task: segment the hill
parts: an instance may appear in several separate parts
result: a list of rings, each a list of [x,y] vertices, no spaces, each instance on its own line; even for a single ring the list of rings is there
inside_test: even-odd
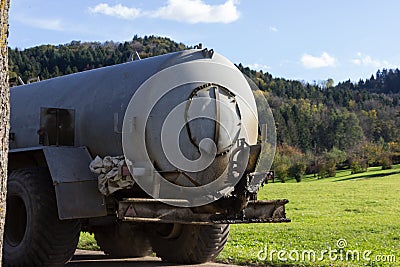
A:
[[[142,58],[154,56],[187,49],[185,45],[174,42],[167,38],[151,36],[140,37],[136,36],[130,42],[118,43],[111,41],[103,43],[97,42],[87,42],[73,41],[67,44],[55,46],[51,45],[43,45],[23,50],[22,51],[17,48],[9,50],[10,79],[19,76],[25,81],[33,77],[40,77],[40,79],[45,79],[101,67],[122,63],[129,61],[132,55],[137,51]]]

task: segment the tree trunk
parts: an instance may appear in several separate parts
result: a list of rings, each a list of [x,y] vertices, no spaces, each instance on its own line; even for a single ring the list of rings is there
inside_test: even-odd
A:
[[[2,266],[2,256],[3,236],[5,219],[6,205],[7,174],[9,131],[9,114],[10,110],[9,101],[8,68],[8,18],[9,4],[10,0],[1,0],[0,23],[1,38],[0,43],[0,52],[1,56],[0,61],[0,266]]]

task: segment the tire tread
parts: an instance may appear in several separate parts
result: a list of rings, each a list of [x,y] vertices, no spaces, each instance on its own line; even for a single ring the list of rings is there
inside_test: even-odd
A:
[[[214,260],[222,250],[228,239],[229,233],[229,224],[219,224],[217,225],[202,226],[196,225],[185,225],[182,233],[180,237],[174,240],[163,240],[154,236],[151,238],[153,249],[158,257],[165,261],[185,264],[202,263]]]
[[[80,224],[79,220],[59,220],[54,188],[48,169],[34,168],[28,169],[21,169],[13,171],[9,176],[8,187],[15,185],[24,188],[30,196],[26,196],[30,203],[25,203],[25,205],[31,204],[30,210],[31,218],[31,224],[26,227],[26,236],[29,236],[29,240],[22,241],[18,248],[17,255],[11,255],[16,251],[7,251],[7,246],[5,246],[3,267],[33,267],[54,266],[66,263],[72,256],[76,248],[79,239],[80,229]]]

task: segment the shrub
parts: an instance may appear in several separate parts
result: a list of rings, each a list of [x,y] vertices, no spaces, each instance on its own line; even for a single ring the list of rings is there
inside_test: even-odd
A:
[[[389,155],[385,154],[387,155],[383,155],[382,160],[381,158],[380,162],[382,166],[382,170],[391,169],[392,169],[392,162]]]
[[[336,166],[340,163],[344,162],[346,159],[346,153],[334,147],[329,151],[326,151],[320,156],[320,160],[318,168],[317,167],[318,173],[318,178],[335,177],[336,175]]]
[[[365,172],[367,171],[367,166],[366,162],[359,160],[353,160],[351,163],[350,167],[351,171],[351,174],[353,174]]]
[[[277,151],[275,155],[273,166],[275,173],[275,177],[277,177],[281,182],[285,182],[288,178],[295,178],[297,182],[301,182],[301,178],[305,172],[306,166],[304,158],[304,154],[297,148],[286,145],[282,145],[277,147]]]
[[[288,176],[288,172],[289,166],[285,163],[281,163],[276,165],[275,165],[274,169],[274,173],[275,177],[279,179],[282,183],[286,183],[285,182]]]
[[[294,163],[289,167],[288,172],[289,176],[295,178],[297,182],[301,182],[301,179],[302,177],[305,173],[306,168],[306,164],[302,161],[299,161]]]
[[[318,175],[320,178],[335,177],[336,175],[336,162],[334,161],[326,161],[321,167],[318,173]]]

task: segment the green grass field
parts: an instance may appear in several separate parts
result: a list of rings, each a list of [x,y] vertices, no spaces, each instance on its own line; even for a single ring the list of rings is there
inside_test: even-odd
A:
[[[287,216],[292,219],[292,223],[278,224],[266,224],[232,225],[229,240],[225,248],[218,258],[218,261],[241,264],[251,264],[265,266],[279,266],[284,265],[295,266],[400,266],[400,164],[391,169],[383,171],[378,168],[371,168],[365,173],[350,175],[350,171],[339,171],[336,177],[318,180],[310,176],[305,177],[301,183],[292,182],[268,184],[260,191],[259,199],[277,199],[288,198],[290,202],[287,206]],[[87,234],[83,234],[79,244],[81,248],[96,248],[93,237]]]
[[[308,176],[300,183],[278,183],[265,185],[259,195],[259,199],[270,199],[286,198],[291,201],[287,206],[287,216],[292,219],[292,223],[282,224],[269,224],[235,225],[231,226],[231,234],[228,243],[218,259],[222,261],[238,263],[252,263],[256,265],[281,265],[286,264],[304,266],[400,266],[400,165],[390,170],[381,171],[380,168],[370,168],[368,172],[354,175],[350,175],[350,171],[339,171],[336,177],[320,180]],[[342,247],[345,241],[347,245],[340,251],[334,252],[334,248],[339,250],[338,239]],[[321,255],[324,250],[332,250],[332,255],[326,254]],[[311,251],[315,252],[316,258],[312,257]],[[266,249],[267,254],[263,251],[258,257],[259,252]],[[359,251],[360,260],[356,259]]]

